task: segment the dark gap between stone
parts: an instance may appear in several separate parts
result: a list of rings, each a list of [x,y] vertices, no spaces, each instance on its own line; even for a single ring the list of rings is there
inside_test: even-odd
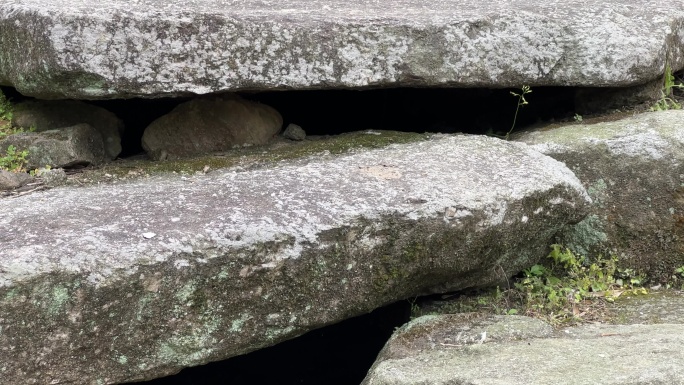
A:
[[[401,301],[375,310],[368,314],[352,318],[339,323],[312,331],[294,339],[244,355],[196,367],[186,368],[178,374],[136,384],[153,385],[242,385],[266,384],[293,385],[318,384],[339,385],[358,385],[366,375],[383,346],[395,329],[408,321],[410,317],[410,301]]]
[[[7,98],[15,102],[21,101],[27,98],[20,94],[15,88],[6,86],[0,86],[0,90],[3,94]]]
[[[401,88],[388,88],[369,90],[333,90],[277,91],[250,93],[240,93],[243,97],[270,105],[280,112],[284,120],[283,130],[290,122],[301,126],[308,135],[335,135],[348,132],[372,129],[411,132],[460,133],[504,136],[512,127],[518,100],[511,92],[521,93],[520,89]],[[519,110],[514,131],[552,122],[571,121],[576,114],[599,114],[643,102],[644,86],[624,88],[535,87],[526,97],[529,103]],[[124,158],[142,153],[141,138],[146,127],[155,120],[191,98],[163,98],[159,99],[128,99],[85,101],[111,111],[124,121],[125,130],[122,136],[122,152],[119,157]],[[31,99],[23,96],[12,88],[3,87],[2,91],[14,102]]]
[[[511,127],[518,99],[509,93],[515,89],[438,89],[395,88],[360,91],[346,90],[298,91],[283,91],[252,93],[240,93],[243,97],[270,105],[280,112],[284,120],[283,128],[292,123],[299,125],[310,135],[335,135],[348,132],[372,129],[411,132],[467,133],[472,134],[505,135]],[[122,138],[123,157],[139,154],[142,150],[140,140],[145,128],[153,121],[189,98],[174,99],[140,99],[97,101],[89,102],[112,111],[124,121],[126,129]],[[575,113],[574,96],[577,88],[563,87],[539,87],[526,96],[530,103],[519,111],[515,129],[519,130],[536,123],[571,119]]]
[[[139,154],[143,152],[141,141],[142,136],[146,127],[158,118],[168,113],[178,105],[189,100],[189,98],[136,99],[121,99],[101,101],[90,101],[89,103],[99,106],[108,110],[118,116],[124,123],[125,129],[121,137],[122,152],[119,157],[124,158]]]
[[[408,132],[428,132],[484,134],[504,134],[510,129],[518,99],[509,93],[513,89],[451,89],[429,88],[393,88],[363,91],[343,90],[266,92],[244,96],[272,106],[282,113],[286,125],[292,123],[299,125],[310,135],[328,135],[370,129],[403,131]],[[540,121],[573,117],[575,88],[554,87],[542,87],[527,96],[529,104],[519,112],[517,128]]]

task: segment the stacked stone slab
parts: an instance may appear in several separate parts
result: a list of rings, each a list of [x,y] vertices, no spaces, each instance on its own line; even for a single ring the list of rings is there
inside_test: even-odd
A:
[[[240,90],[357,88],[399,86],[485,87],[554,86],[625,86],[646,83],[660,77],[668,61],[674,71],[684,67],[684,0],[587,0],[580,5],[561,0],[500,0],[484,3],[478,0],[401,0],[392,2],[287,0],[274,3],[251,0],[234,3],[203,0],[188,2],[150,0],[133,2],[6,0],[0,6],[0,84],[16,87],[22,94],[44,98],[92,99],[188,95]]]
[[[499,282],[543,257],[555,233],[566,224],[583,218],[589,198],[577,179],[564,165],[523,145],[484,137],[452,136],[326,159],[308,159],[277,167],[248,171],[229,170],[183,179],[168,175],[125,184],[77,189],[61,188],[0,202],[0,278],[0,365],[4,379],[11,384],[63,382],[108,384],[159,377],[190,366],[230,357],[264,347],[404,298]]]
[[[181,179],[171,174],[115,185],[55,189],[0,202],[0,382],[14,384],[57,383],[110,384],[154,378],[192,366],[249,352],[404,298],[496,283],[542,258],[557,233],[608,201],[595,188],[593,208],[582,183],[600,187],[598,177],[561,156],[568,166],[521,143],[507,143],[496,139],[455,136],[334,157],[326,156],[249,170],[228,169]],[[44,99],[101,99],[203,95],[230,91],[394,87],[640,86],[658,81],[668,65],[675,71],[684,67],[684,0],[590,0],[577,4],[558,0],[440,1],[404,0],[388,2],[286,0],[274,4],[255,0],[234,3],[199,0],[191,3],[148,0],[134,2],[6,0],[0,4],[0,85],[15,87],[22,94]],[[656,159],[653,154],[673,155],[679,147],[679,127],[670,136],[654,133],[646,143],[619,136],[590,140],[626,156]],[[675,189],[677,162],[666,163],[665,183]],[[570,168],[581,171],[592,180],[579,182]],[[576,229],[597,223],[584,221]]]

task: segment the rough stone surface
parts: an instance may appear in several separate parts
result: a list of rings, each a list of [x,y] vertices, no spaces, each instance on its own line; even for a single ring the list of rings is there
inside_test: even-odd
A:
[[[40,178],[45,185],[49,187],[55,187],[60,186],[65,184],[67,180],[67,176],[64,170],[60,168],[56,169],[48,169],[45,168],[36,170],[35,175]]]
[[[283,122],[280,114],[274,109],[266,105],[250,101],[230,95],[220,98],[202,98],[189,101],[178,106],[172,111],[154,121],[146,128],[142,138],[142,146],[152,159],[175,159],[188,156],[228,150],[236,146],[265,144],[281,130]]]
[[[26,169],[35,169],[47,166],[55,168],[71,167],[81,165],[100,164],[104,162],[104,150],[102,138],[94,128],[87,124],[79,124],[74,126],[60,129],[41,132],[27,132],[11,135],[0,141],[0,152],[4,152],[10,145],[16,146],[17,151],[28,150]]]
[[[121,135],[124,129],[123,121],[106,109],[78,101],[38,101],[21,102],[13,107],[13,113],[12,124],[17,127],[22,127],[26,129],[33,128],[38,132],[70,127],[82,123],[87,123],[99,132],[104,142],[106,156],[110,159],[116,158],[122,150],[121,143]]]
[[[77,188],[58,188],[0,202],[0,256],[0,365],[4,381],[11,384],[52,383],[106,384],[152,378],[176,372],[183,367],[234,356],[264,347],[407,297],[486,284],[516,272],[544,256],[554,233],[567,223],[582,219],[589,198],[574,175],[562,164],[523,145],[491,138],[460,135],[435,137],[431,140],[339,155],[294,160],[271,167],[247,170],[224,169],[191,176],[163,175],[125,183]]]
[[[684,111],[665,111],[641,114],[621,120],[592,124],[575,124],[547,130],[517,134],[514,139],[532,145],[536,149],[567,164],[583,183],[593,200],[592,213],[583,221],[562,234],[559,241],[577,252],[591,256],[612,254],[620,257],[622,266],[636,269],[655,280],[668,280],[676,268],[684,265],[684,174],[682,170],[684,159]]]
[[[610,321],[616,324],[629,324],[633,323],[648,324],[673,323],[684,323],[684,291],[680,290],[661,290],[660,291],[650,290],[649,295],[643,295],[629,296],[629,294],[623,294],[623,297],[613,305],[611,310],[615,314]]]
[[[33,179],[28,174],[23,172],[17,173],[11,172],[4,170],[0,170],[0,190],[11,190],[22,186],[29,182]]]
[[[684,66],[684,0],[586,0],[580,5],[562,0],[503,0],[484,2],[477,0],[439,0],[364,1],[292,0],[273,2],[256,0],[230,1],[197,0],[192,2],[149,0],[130,1],[60,0],[4,0],[0,5],[0,84],[15,86],[22,94],[45,98],[89,99],[198,94],[237,90],[376,87],[395,86],[518,87],[523,84],[534,86],[566,85],[587,86],[623,86],[645,83],[663,74],[667,59],[675,71]]]
[[[645,103],[652,103],[662,97],[663,79],[659,78],[650,82],[630,87],[578,88],[575,94],[574,100],[575,112],[581,115],[588,115],[598,113],[604,113],[611,110],[627,108]]]
[[[306,132],[299,126],[295,124],[290,123],[283,132],[282,136],[287,139],[298,141],[303,141],[306,137]]]
[[[489,385],[519,384],[536,385],[558,384],[563,385],[601,384],[606,385],[671,385],[684,384],[684,351],[680,348],[684,342],[684,324],[591,325],[568,328],[553,335],[549,326],[531,318],[516,316],[473,317],[471,321],[464,321],[465,315],[422,316],[399,329],[386,345],[362,385],[464,385],[468,384]]]

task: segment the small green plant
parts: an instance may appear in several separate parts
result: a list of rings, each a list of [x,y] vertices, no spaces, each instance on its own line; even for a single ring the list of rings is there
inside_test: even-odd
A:
[[[7,135],[11,134],[12,107],[9,101],[0,90],[0,139]]]
[[[12,145],[7,147],[4,156],[0,156],[0,169],[9,171],[14,172],[23,172],[25,171],[24,167],[26,163],[26,159],[28,155],[28,150],[19,151]]]
[[[0,119],[7,121],[10,121],[12,118],[12,107],[9,101],[1,91],[0,92]]]
[[[652,111],[659,111],[675,109],[681,109],[682,105],[676,99],[674,95],[674,89],[684,89],[684,84],[676,79],[671,70],[669,64],[667,64],[665,70],[663,82],[663,87],[661,90],[661,97],[651,108]]]
[[[511,91],[510,94],[518,98],[518,100],[513,120],[512,125],[508,132],[507,132],[505,136],[505,140],[509,139],[510,135],[514,129],[517,121],[517,118],[520,108],[528,104],[529,104],[524,96],[532,92],[529,86],[523,85],[521,88],[521,92],[519,93]]]
[[[49,165],[44,166],[46,167],[37,168],[29,171],[29,174],[34,177],[37,177],[42,175],[51,170],[53,168]]]
[[[601,299],[611,303],[624,292],[628,291],[636,295],[648,293],[641,285],[643,278],[636,275],[631,269],[617,269],[617,257],[605,258],[599,255],[594,261],[590,262],[583,256],[577,255],[570,250],[559,245],[552,245],[552,250],[548,257],[549,262],[548,266],[536,265],[524,271],[522,280],[516,284],[516,288],[526,294],[527,314],[544,318],[555,323],[580,320],[591,312],[596,301]]]
[[[573,118],[576,122],[580,123],[584,120],[583,119],[582,115],[575,113],[574,117]]]
[[[411,319],[416,318],[422,315],[422,310],[418,304],[416,303],[417,299],[417,297],[415,297],[411,299],[407,299],[408,303],[409,301],[410,307]]]
[[[1,122],[0,125],[0,140],[1,140],[10,135],[12,135],[27,132],[33,132],[36,130],[33,126],[28,129],[25,129],[21,127],[14,127],[10,125],[4,126],[3,127]]]
[[[5,149],[4,155],[0,151],[0,170],[5,170],[13,172],[22,172],[26,171],[24,167],[26,163],[26,159],[28,155],[28,150],[19,151],[15,146],[11,145]],[[0,90],[0,140],[4,139],[7,136],[19,133],[25,132],[24,128],[13,127],[11,124],[13,113],[12,104]]]
[[[545,260],[524,270],[508,289],[497,288],[480,292],[475,296],[462,296],[442,306],[438,312],[485,312],[506,315],[524,315],[542,319],[556,326],[601,319],[605,316],[606,302],[612,302],[623,293],[627,292],[637,295],[647,293],[641,285],[643,279],[630,269],[618,269],[617,264],[617,257],[606,258],[599,256],[591,260],[559,245],[552,245],[550,252]],[[677,272],[684,280],[684,266]]]
[[[670,284],[669,282],[667,286],[668,288],[680,285],[681,290],[684,290],[684,266],[675,269],[674,273],[671,278],[671,282]]]
[[[680,279],[683,278],[684,278],[684,266],[683,266],[676,269],[675,268],[675,273]]]
[[[10,102],[0,90],[0,140],[7,136],[19,133],[26,132],[32,132],[36,130],[35,126],[31,126],[28,130],[21,127],[16,127],[12,126],[11,122],[13,117],[13,108]]]

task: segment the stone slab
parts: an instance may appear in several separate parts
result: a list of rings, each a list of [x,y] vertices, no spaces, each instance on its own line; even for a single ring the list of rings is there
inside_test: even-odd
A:
[[[222,1],[204,0],[186,1],[4,0],[0,5],[0,84],[15,87],[23,94],[43,98],[105,99],[110,98],[171,96],[242,90],[359,88],[397,86],[499,87],[540,86],[625,86],[645,83],[662,76],[667,60],[674,70],[684,67],[684,0],[586,0],[580,4],[559,0],[501,0],[486,2],[475,0],[399,1],[261,0]]]
[[[599,384],[604,385],[684,385],[684,355],[681,346],[684,341],[684,324],[587,325],[567,328],[552,336],[539,326],[540,321],[521,316],[495,316],[483,325],[482,319],[464,322],[455,315],[421,317],[404,326],[395,333],[381,353],[362,385],[459,385],[463,384],[494,385],[517,384],[544,385],[548,384],[569,385]],[[460,334],[447,332],[461,329]]]
[[[558,241],[576,252],[592,258],[600,254],[619,256],[621,268],[629,268],[649,278],[653,284],[668,282],[676,269],[684,264],[684,174],[681,169],[684,162],[684,110],[671,110],[639,114],[612,121],[564,125],[515,134],[514,139],[528,144],[543,153],[563,162],[578,176],[593,199],[592,210],[586,219],[562,232]]]
[[[253,169],[225,169],[189,176],[166,174],[134,181],[78,188],[65,187],[0,201],[0,375],[7,384],[107,384],[155,378],[191,366],[243,354],[408,297],[495,283],[544,257],[554,234],[567,223],[582,220],[589,198],[577,179],[564,165],[523,145],[492,138],[458,135],[335,156],[326,155],[284,162],[275,166]]]

